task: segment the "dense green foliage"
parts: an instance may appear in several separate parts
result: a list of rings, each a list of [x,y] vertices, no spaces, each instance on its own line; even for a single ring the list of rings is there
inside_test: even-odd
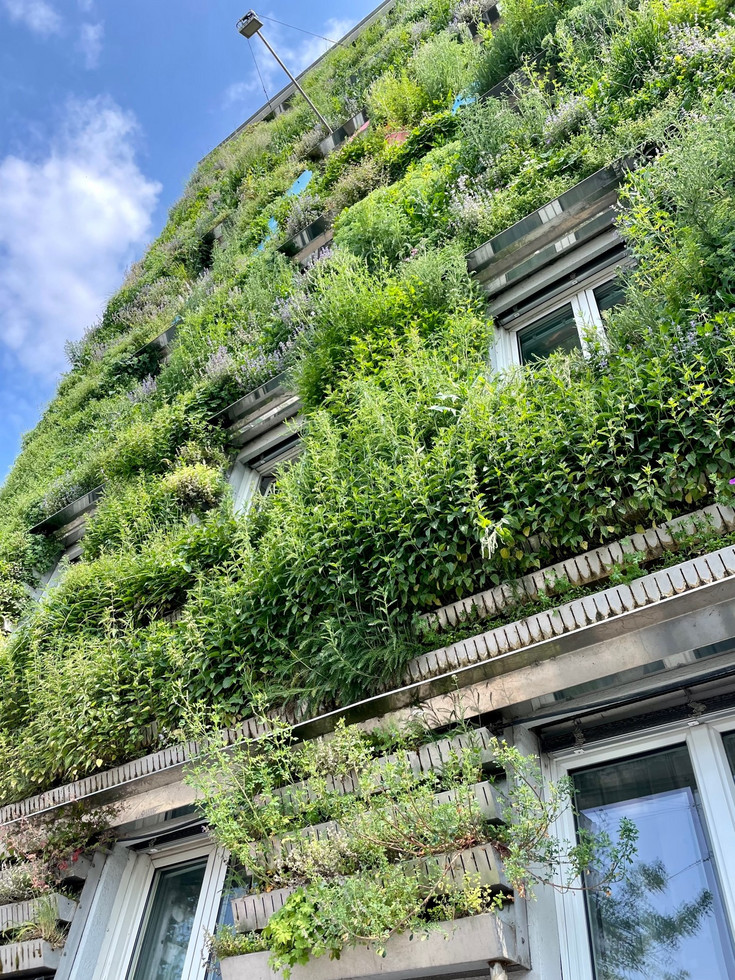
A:
[[[419,612],[727,494],[735,465],[732,382],[735,367],[732,246],[735,239],[735,33],[725,0],[504,1],[501,26],[472,43],[460,5],[438,0],[404,0],[351,46],[334,50],[308,78],[309,93],[334,123],[368,104],[371,127],[317,165],[307,157],[320,135],[304,102],[247,130],[202,161],[159,237],[83,340],[69,346],[71,368],[0,492],[0,614],[18,625],[0,649],[0,800],[107,766],[176,738],[185,704],[216,705],[228,721],[249,713],[253,692],[311,705],[356,699],[395,679],[416,648],[411,620]],[[489,373],[486,356],[492,328],[462,255],[606,163],[645,144],[650,154],[629,177],[621,226],[639,263],[628,284],[628,304],[608,319],[609,346],[585,357],[570,355],[500,376]],[[306,405],[305,453],[279,480],[278,491],[245,516],[234,516],[223,478],[230,458],[224,432],[206,421],[234,399],[285,368]],[[83,543],[83,557],[39,603],[28,596],[54,560],[54,545],[28,532],[37,521],[100,483],[106,492]],[[301,275],[276,247],[319,213],[335,219],[335,247]],[[481,91],[514,70],[515,104],[500,96],[451,109],[456,96]],[[178,336],[167,362],[133,355],[177,318]],[[286,192],[307,168],[314,176],[302,195]],[[540,534],[540,553],[526,546]]]

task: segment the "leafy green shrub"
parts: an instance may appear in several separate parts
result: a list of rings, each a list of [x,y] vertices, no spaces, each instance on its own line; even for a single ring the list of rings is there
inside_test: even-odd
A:
[[[407,70],[425,94],[429,107],[444,107],[473,82],[480,48],[469,40],[460,43],[451,35],[443,33],[425,42],[411,58]]]
[[[367,95],[367,104],[371,119],[396,127],[410,126],[416,123],[429,104],[427,95],[416,82],[411,79],[405,71],[399,73],[390,70],[373,83]]]
[[[393,263],[409,254],[411,247],[423,241],[437,243],[446,235],[449,221],[448,204],[448,186],[456,172],[457,146],[453,143],[431,151],[421,160],[411,166],[403,179],[389,187],[379,188],[342,215],[335,225],[335,243],[366,259],[374,268],[383,260]]]
[[[183,508],[190,511],[203,511],[213,508],[220,500],[224,492],[224,482],[220,472],[209,467],[202,463],[181,466],[165,476],[161,482],[163,490],[170,493],[175,501]]]

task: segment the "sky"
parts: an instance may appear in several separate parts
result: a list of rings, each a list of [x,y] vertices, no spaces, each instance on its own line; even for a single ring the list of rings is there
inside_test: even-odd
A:
[[[288,81],[257,39],[248,42],[235,31],[236,20],[247,11],[247,0],[0,0],[0,483],[20,448],[21,435],[35,426],[67,366],[64,341],[77,339],[98,319],[108,298],[119,288],[125,272],[161,230],[197,161],[266,101],[249,46],[256,54],[270,96]],[[294,28],[338,39],[377,4],[377,0],[313,0],[307,5],[297,0],[271,0],[256,9],[265,24],[263,32],[292,71],[301,71],[329,45]]]

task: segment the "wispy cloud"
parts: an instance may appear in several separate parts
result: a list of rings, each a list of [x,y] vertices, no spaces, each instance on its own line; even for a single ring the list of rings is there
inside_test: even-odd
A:
[[[295,32],[265,19],[263,31],[291,72],[296,76],[332,46],[330,41],[304,35],[294,41]],[[273,96],[288,80],[260,40],[254,37],[250,42],[269,96]],[[265,102],[261,80],[254,65],[247,78],[233,83],[222,93],[225,107],[244,102],[255,93],[259,93]],[[354,25],[352,20],[331,18],[318,30],[324,37],[338,40]]]
[[[0,326],[0,353],[13,359],[18,367],[48,380],[64,368],[64,341],[77,338],[100,315],[107,297],[120,283],[125,267],[135,258],[150,234],[151,216],[162,187],[144,176],[136,160],[135,148],[137,127],[135,119],[109,99],[101,98],[67,104],[63,126],[41,160],[9,156],[0,160]]]
[[[51,4],[44,0],[2,0],[2,4],[12,21],[23,24],[36,33],[43,35],[59,33],[62,26],[62,18]]]
[[[81,51],[84,58],[85,67],[90,70],[98,67],[101,53],[104,33],[104,27],[102,23],[90,23],[86,22],[81,25],[78,46]]]

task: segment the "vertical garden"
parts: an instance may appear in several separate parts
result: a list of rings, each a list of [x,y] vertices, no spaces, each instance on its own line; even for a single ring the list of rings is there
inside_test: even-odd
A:
[[[4,803],[177,741],[185,713],[202,706],[223,724],[248,716],[254,697],[307,709],[346,703],[393,683],[422,643],[416,617],[434,607],[729,495],[735,468],[733,378],[735,367],[735,23],[725,0],[501,0],[500,19],[488,25],[487,3],[402,0],[350,46],[335,48],[305,79],[309,95],[334,127],[364,108],[371,123],[324,159],[313,155],[323,135],[304,100],[228,140],[198,166],[162,232],[82,339],[68,345],[69,369],[0,491],[0,609],[7,631],[0,641],[0,798]],[[504,372],[492,372],[487,358],[495,330],[480,289],[467,270],[466,253],[621,156],[632,158],[617,221],[635,263],[625,278],[626,302],[606,317],[604,343]],[[209,422],[218,411],[282,371],[303,403],[302,454],[279,474],[277,489],[244,513],[236,513],[226,478],[234,456],[225,431]],[[104,491],[82,539],[82,554],[39,599],[39,582],[60,557],[56,541],[29,533],[40,521],[99,485]],[[279,248],[320,218],[334,239],[302,269]],[[136,352],[175,323],[178,330],[168,358],[139,357]]]

